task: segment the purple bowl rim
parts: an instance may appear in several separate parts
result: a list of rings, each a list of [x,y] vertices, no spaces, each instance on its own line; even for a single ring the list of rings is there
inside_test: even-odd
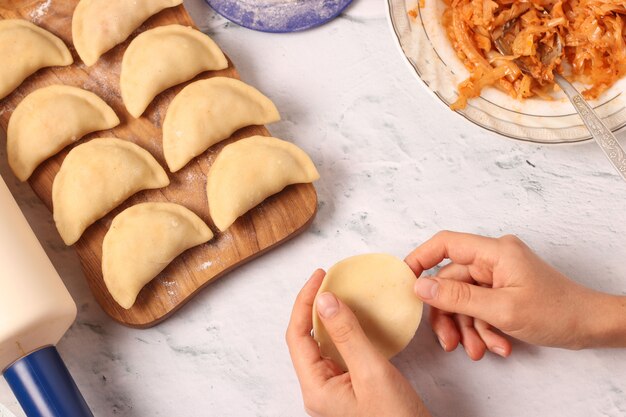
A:
[[[342,0],[341,6],[333,14],[326,18],[318,20],[311,24],[300,27],[296,29],[278,29],[262,28],[251,25],[247,25],[234,19],[233,17],[229,16],[212,4],[213,0],[205,0],[206,3],[216,12],[227,20],[245,28],[265,33],[288,33],[299,32],[315,28],[329,22],[339,16],[354,0]]]

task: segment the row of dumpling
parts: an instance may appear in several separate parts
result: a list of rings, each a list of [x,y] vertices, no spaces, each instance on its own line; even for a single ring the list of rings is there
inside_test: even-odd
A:
[[[99,138],[75,147],[65,159],[53,183],[54,218],[63,240],[69,245],[75,243],[89,226],[141,190],[166,187],[170,184],[167,174],[150,153],[131,142],[113,138]],[[116,216],[103,243],[103,276],[113,298],[126,309],[132,307],[139,291],[177,256],[188,248],[207,242],[213,238],[211,230],[198,216],[182,206],[170,203],[144,203],[129,208]],[[163,146],[168,166],[175,173],[196,156],[242,127],[255,124],[264,124],[279,120],[278,112],[272,102],[255,89],[237,80],[221,77],[191,83],[177,95],[168,108],[163,127]],[[255,136],[224,146],[208,173],[207,193],[211,217],[218,228],[223,232],[239,217],[289,184],[312,182],[319,176],[309,156],[294,145],[274,138]],[[9,121],[8,152],[10,165],[20,179],[27,180],[38,165],[88,133],[113,128],[120,122],[113,110],[95,94],[76,87],[54,85],[34,91],[20,103]],[[227,67],[227,61],[220,49],[205,35],[190,28],[172,25],[146,31],[132,41],[123,58],[121,84],[123,99],[131,114],[139,117],[157,94],[206,70]],[[74,14],[73,31],[77,50],[87,64],[93,64],[101,54],[126,38],[149,15],[180,1],[109,2],[111,7],[96,14],[102,2],[81,0]],[[72,64],[72,57],[63,42],[50,33],[25,20],[0,21],[0,44],[5,46],[0,53],[17,63],[12,73],[20,76],[0,78],[0,97],[6,96],[28,76],[42,67]],[[96,21],[97,27],[106,28],[106,13],[115,15],[116,36],[109,38],[79,30],[87,20]],[[188,71],[172,71],[172,62],[192,61]],[[27,57],[17,51],[23,41],[35,46]],[[174,51],[182,50],[183,54],[163,55],[162,47],[169,44]],[[130,23],[128,17],[136,7],[144,14]]]
[[[120,80],[123,101],[129,113],[136,118],[140,117],[154,98],[164,90],[188,80],[205,71],[224,69],[228,67],[227,59],[216,44],[207,36],[196,30],[180,25],[169,25],[146,31],[133,40],[124,55]],[[145,20],[164,9],[182,4],[182,0],[141,0],[137,1],[119,0],[81,0],[75,9],[72,21],[72,36],[76,51],[87,66],[94,65],[103,54],[125,41]],[[0,99],[6,97],[28,77],[41,68],[56,66],[67,66],[73,63],[71,53],[63,41],[53,34],[28,21],[16,19],[0,21],[0,55],[7,64],[0,67]],[[24,51],[33,52],[27,55]]]
[[[268,124],[280,120],[280,115],[271,100],[254,88],[236,79],[225,77],[213,77],[188,84],[169,104],[163,124],[162,141],[164,156],[171,171],[175,173],[216,143],[228,138],[236,131],[247,126]],[[89,133],[111,129],[120,124],[119,118],[108,104],[94,93],[77,87],[62,85],[54,85],[38,89],[28,95],[16,108],[9,121],[7,147],[9,163],[16,176],[25,182],[40,164]]]
[[[110,0],[105,2],[100,0],[81,0],[75,9],[72,21],[72,30],[73,42],[78,54],[87,66],[95,64],[102,55],[123,42],[145,21],[162,10],[182,4],[184,0]],[[68,49],[60,38],[28,21],[16,19],[17,20],[0,20],[0,55],[6,64],[0,67],[0,99],[6,97],[28,77],[41,68],[56,66],[66,66],[73,63],[73,59]],[[32,52],[32,56],[27,56],[24,51]]]
[[[140,191],[167,187],[170,183],[167,173],[150,153],[134,143],[116,138],[97,138],[73,148],[64,160],[54,180],[52,190],[53,214],[57,228],[64,242],[69,246],[77,242],[87,228],[110,212],[136,193]],[[206,190],[210,216],[217,228],[222,232],[228,229],[237,219],[268,198],[292,184],[309,183],[318,179],[319,175],[313,163],[306,153],[295,145],[273,137],[253,136],[233,142],[223,148],[209,169]]]

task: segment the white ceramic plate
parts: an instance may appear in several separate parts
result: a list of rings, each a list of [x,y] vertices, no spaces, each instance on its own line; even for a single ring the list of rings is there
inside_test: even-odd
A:
[[[389,19],[393,33],[404,56],[414,72],[427,88],[447,107],[458,98],[457,85],[470,75],[456,55],[447,37],[441,18],[445,5],[442,0],[425,0],[425,7],[419,9],[419,16],[415,19],[409,18],[407,11],[417,7],[417,0],[387,0]],[[467,108],[457,112],[470,121],[486,129],[514,139],[543,143],[567,143],[578,142],[590,139],[589,133],[565,96],[561,92],[553,102],[535,98],[519,101],[494,88],[486,88],[480,97],[470,100]],[[608,126],[614,131],[626,126],[626,80],[622,79],[598,99],[590,103]]]

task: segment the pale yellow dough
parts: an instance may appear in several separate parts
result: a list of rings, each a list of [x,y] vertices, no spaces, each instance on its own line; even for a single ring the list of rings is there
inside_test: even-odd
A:
[[[280,120],[280,115],[272,101],[254,88],[236,79],[223,77],[216,77],[195,82],[184,88],[174,99],[169,106],[163,125],[163,143],[165,158],[171,171],[176,173],[195,157],[201,154],[211,146],[229,137],[237,130],[246,126],[267,124]]]
[[[346,304],[355,314],[364,331],[376,349],[387,358],[391,358],[404,349],[414,336],[421,320],[423,304],[412,291],[417,278],[406,263],[392,255],[384,254],[364,254],[342,260],[329,269],[317,294],[331,292]],[[319,344],[322,356],[330,358],[346,370],[346,365],[329,336],[318,315],[314,302],[313,315],[314,338]]]
[[[78,140],[88,133],[112,128],[117,126],[120,122],[114,111],[100,98],[93,93],[73,86],[55,85],[39,89],[28,95],[16,108],[9,121],[7,132],[7,150],[9,164],[17,177],[22,181],[27,180],[40,163],[56,154],[68,145]]]
[[[72,21],[72,30],[73,42],[77,52],[87,66],[93,66],[102,55],[124,41],[147,19],[164,9],[177,6],[183,3],[183,0],[81,0],[75,9]]]
[[[66,66],[73,63],[73,59],[69,50],[60,38],[26,20],[12,19],[10,20],[0,20],[0,99],[6,97],[14,90],[28,77],[40,69],[52,66]]]
[[[166,173],[150,153],[139,146],[130,142],[114,138],[99,138],[78,146],[68,154],[54,180],[52,191],[54,218],[58,230],[66,245],[73,245],[89,226],[104,216],[131,196],[141,190],[161,188],[169,185],[169,179]]]
[[[186,250],[209,241],[213,238],[213,234],[207,225],[195,214],[186,208],[175,203],[143,203],[130,207],[115,217],[104,239],[102,264],[104,281],[110,293],[117,303],[126,309],[131,308],[142,288],[154,278],[178,256]]]
[[[290,184],[313,182],[319,178],[317,170],[308,155],[294,144],[273,137],[253,136],[235,142],[224,147],[209,170],[207,181],[207,194],[211,218],[216,226],[223,232],[238,218],[262,202],[268,197],[279,192]]]
[[[218,46],[206,35],[192,28],[179,25],[170,25],[155,28],[142,33],[131,42],[123,57],[120,82],[122,97],[125,105],[129,113],[136,118],[140,117],[155,97],[160,93],[169,88],[194,78],[197,74],[207,71],[227,68],[228,63],[226,58]]]

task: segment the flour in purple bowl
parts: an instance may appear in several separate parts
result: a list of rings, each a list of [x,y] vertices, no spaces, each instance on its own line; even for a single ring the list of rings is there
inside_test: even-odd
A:
[[[305,30],[326,23],[338,15],[350,4],[352,0],[206,0],[208,4],[224,17],[240,25],[251,29],[265,32],[282,33]]]

